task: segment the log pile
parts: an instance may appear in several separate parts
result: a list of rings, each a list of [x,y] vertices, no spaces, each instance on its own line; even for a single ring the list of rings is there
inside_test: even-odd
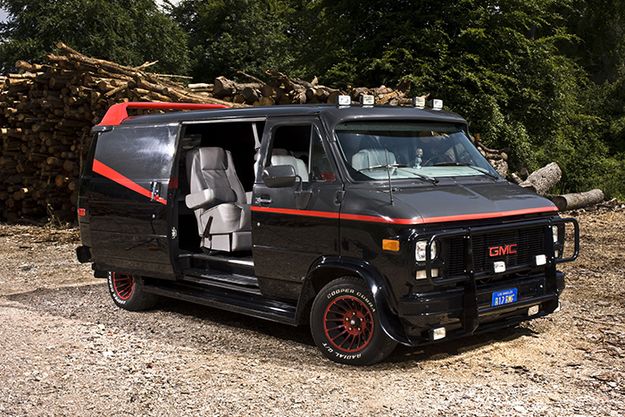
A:
[[[8,220],[54,218],[70,221],[74,219],[77,194],[77,179],[85,153],[89,146],[91,127],[98,122],[110,105],[124,101],[161,101],[232,104],[187,90],[168,76],[161,76],[144,71],[150,64],[135,68],[122,66],[111,62],[87,57],[60,43],[57,53],[48,55],[48,64],[42,65],[17,62],[19,73],[11,74],[0,80],[0,175],[0,218]]]
[[[605,196],[602,190],[596,189],[584,192],[558,195],[553,195],[549,192],[558,186],[562,177],[562,170],[556,162],[552,162],[542,167],[531,173],[525,173],[525,179],[522,179],[520,174],[516,172],[509,172],[508,165],[508,154],[507,149],[502,150],[492,149],[483,145],[480,141],[480,135],[475,133],[473,140],[481,154],[486,157],[496,170],[504,177],[508,178],[522,187],[527,188],[540,195],[549,198],[557,206],[560,211],[569,211],[599,205],[605,200]]]
[[[549,194],[560,183],[562,176],[562,171],[560,167],[556,162],[552,162],[529,174],[524,167],[525,175],[523,180],[521,174],[517,172],[510,172],[508,164],[508,149],[499,150],[490,148],[481,143],[479,134],[475,134],[472,138],[474,143],[482,155],[486,157],[493,167],[497,170],[499,174],[517,184],[551,200],[557,206],[560,211],[574,210],[599,205],[605,200],[605,196],[601,189],[594,189],[586,192],[557,195]]]
[[[256,106],[263,105],[288,104],[310,104],[321,103],[336,104],[339,95],[350,95],[354,102],[359,102],[363,95],[374,95],[376,105],[411,105],[411,98],[406,95],[407,88],[397,89],[392,89],[383,85],[377,88],[357,87],[350,87],[343,90],[321,85],[316,77],[310,82],[290,77],[280,72],[268,69],[265,74],[266,81],[239,71],[239,77],[244,78],[249,82],[238,82],[222,77],[217,77],[213,84],[194,84],[189,86],[193,91],[210,93],[216,98],[236,103]]]
[[[538,194],[549,198],[557,207],[561,211],[573,210],[597,205],[601,203],[605,200],[605,196],[602,190],[596,189],[584,192],[558,195],[553,195],[549,194],[550,190],[556,187],[562,178],[562,170],[556,162],[551,162],[545,166],[529,174],[525,180],[521,180],[518,174],[512,172],[511,176],[512,180],[516,182],[522,187],[530,189]]]
[[[408,105],[411,101],[402,90],[394,90],[383,86],[376,88],[350,88],[345,91],[321,85],[316,78],[310,82],[291,78],[277,71],[267,70],[265,81],[244,73],[238,75],[247,82],[237,82],[219,76],[213,84],[179,84],[185,77],[149,73],[146,69],[155,63],[147,63],[139,67],[127,67],[108,61],[88,57],[60,43],[56,52],[48,55],[46,64],[31,64],[22,60],[15,65],[20,71],[0,78],[0,220],[16,221],[25,219],[74,221],[77,196],[77,180],[85,154],[90,146],[90,128],[99,122],[110,105],[125,101],[146,101],[216,103],[232,106],[315,103],[335,103],[339,94],[350,94],[355,102],[365,93],[376,96],[376,104]]]
[[[506,149],[499,150],[490,148],[486,146],[481,142],[481,138],[479,133],[476,133],[472,138],[474,143],[480,152],[490,163],[502,177],[509,177],[508,154],[508,150]]]

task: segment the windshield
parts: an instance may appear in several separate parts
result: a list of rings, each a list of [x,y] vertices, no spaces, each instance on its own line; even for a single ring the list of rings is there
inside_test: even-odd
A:
[[[389,171],[392,179],[432,179],[444,177],[473,176],[487,176],[499,178],[497,173],[471,142],[460,126],[449,124],[429,124],[420,122],[396,121],[385,122],[369,121],[340,123],[335,130],[343,158],[351,177],[358,181],[381,180],[388,179]]]

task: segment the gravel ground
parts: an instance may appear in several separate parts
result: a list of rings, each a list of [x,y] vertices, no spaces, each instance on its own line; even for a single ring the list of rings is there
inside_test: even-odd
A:
[[[0,415],[332,415],[572,415],[625,416],[625,285],[625,262],[617,250],[625,245],[625,211],[581,214],[583,256],[575,263],[566,266],[568,288],[563,297],[563,311],[513,329],[422,349],[399,348],[387,362],[369,368],[353,368],[337,365],[322,358],[305,327],[297,329],[208,308],[172,301],[151,312],[133,313],[117,310],[108,296],[103,281],[91,278],[90,268],[74,261],[77,231],[0,225]]]

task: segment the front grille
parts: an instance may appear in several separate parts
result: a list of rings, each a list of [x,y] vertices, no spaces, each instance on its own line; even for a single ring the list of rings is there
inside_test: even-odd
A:
[[[478,274],[484,272],[492,272],[494,261],[504,261],[508,269],[517,266],[532,266],[535,255],[545,254],[544,241],[544,229],[539,227],[514,230],[509,230],[484,234],[473,234],[471,239],[473,247],[474,272]],[[462,237],[454,237],[444,240],[443,245],[443,258],[445,262],[446,276],[464,275],[465,267],[465,244],[467,240]],[[490,257],[490,248],[508,245],[516,244],[516,254],[509,254]]]
[[[462,237],[452,237],[443,242],[443,251],[442,255],[446,265],[445,269],[447,276],[455,276],[464,274],[465,268],[465,239]]]

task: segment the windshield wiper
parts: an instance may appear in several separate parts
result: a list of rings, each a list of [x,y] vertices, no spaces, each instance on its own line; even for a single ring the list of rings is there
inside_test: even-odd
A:
[[[414,175],[421,179],[429,181],[433,184],[436,185],[439,181],[437,178],[433,177],[423,174],[411,171],[408,171],[409,173]],[[399,168],[407,168],[410,166],[404,165],[402,166],[397,167]]]
[[[440,163],[436,163],[431,166],[455,166],[468,167],[474,170],[484,174],[498,181],[499,177],[493,174],[485,168],[466,163],[452,162],[442,162]]]
[[[365,168],[362,170],[369,170],[373,169],[386,168],[388,171],[392,168],[409,168],[409,165],[401,164],[379,164],[381,165],[376,165]],[[415,175],[417,178],[431,182],[432,184],[436,184],[440,181],[433,177],[411,171],[408,173]]]

